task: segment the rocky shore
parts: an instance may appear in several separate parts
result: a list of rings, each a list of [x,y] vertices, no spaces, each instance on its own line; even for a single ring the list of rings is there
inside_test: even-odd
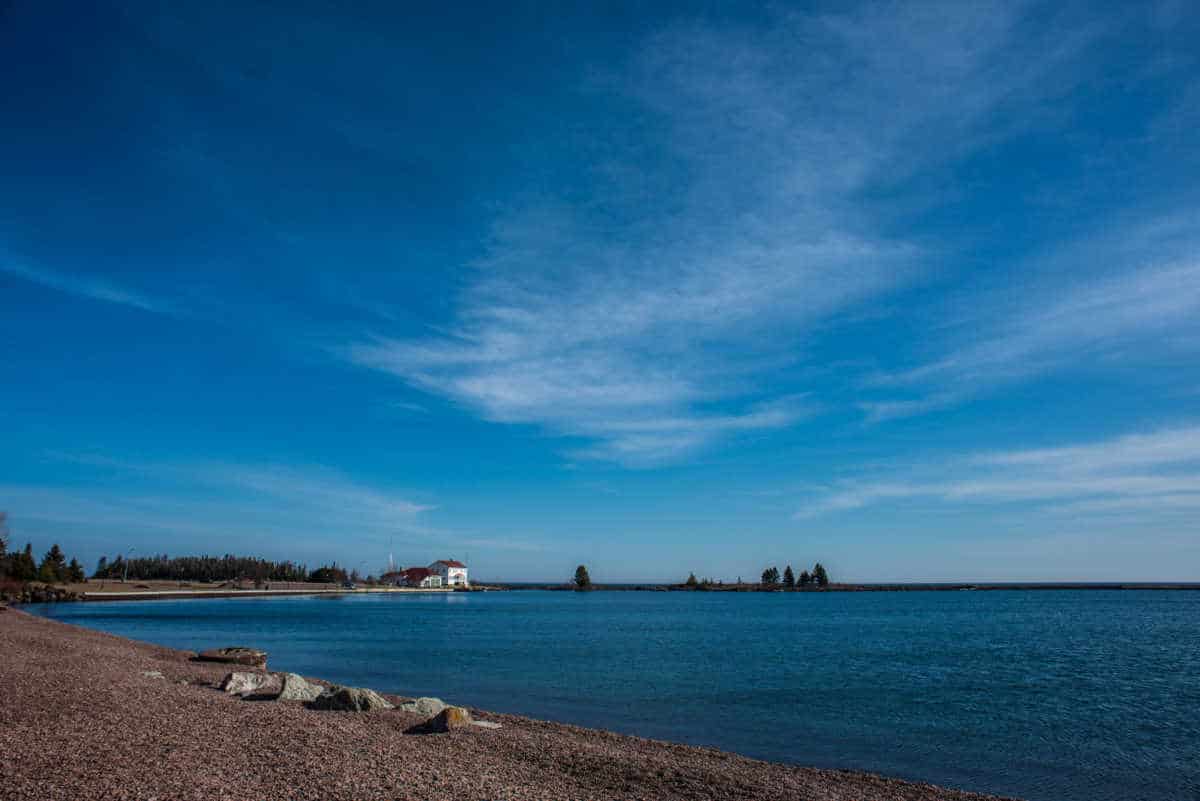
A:
[[[786,766],[722,752],[476,710],[463,713],[498,725],[433,726],[428,703],[388,695],[372,712],[322,711],[280,695],[287,683],[306,684],[291,673],[232,679],[228,663],[194,661],[194,655],[39,618],[10,608],[0,611],[0,799],[116,801],[120,799],[415,799],[802,799],[814,801],[982,801],[990,797],[866,774]],[[253,700],[255,687],[279,682],[280,688],[271,702]],[[319,690],[328,699],[341,691],[311,679],[310,698]],[[243,699],[230,686],[250,688]]]
[[[79,594],[66,588],[47,585],[24,584],[11,587],[0,588],[0,604],[52,603],[56,602],[77,601],[82,598]]]

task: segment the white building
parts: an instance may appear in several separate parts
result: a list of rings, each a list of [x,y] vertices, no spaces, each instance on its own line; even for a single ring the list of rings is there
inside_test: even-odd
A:
[[[430,565],[428,569],[433,573],[441,577],[441,582],[444,586],[453,587],[459,586],[464,587],[469,586],[467,565],[455,560],[439,560]]]

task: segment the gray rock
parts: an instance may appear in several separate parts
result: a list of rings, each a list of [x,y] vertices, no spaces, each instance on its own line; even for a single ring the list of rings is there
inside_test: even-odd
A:
[[[238,695],[244,698],[273,698],[278,696],[282,689],[282,683],[278,676],[266,673],[246,672],[234,672],[227,675],[218,686],[226,693]]]
[[[302,677],[293,673],[285,673],[282,678],[282,689],[278,697],[279,701],[293,701],[310,702],[316,700],[321,694],[323,690],[321,686],[309,683]]]
[[[152,670],[150,671],[142,671],[142,674],[144,677],[157,679],[164,679],[165,677],[161,671]]]
[[[397,708],[402,711],[419,714],[427,718],[435,716],[444,710],[447,706],[441,699],[430,697],[422,697],[409,702],[400,704]]]
[[[309,704],[310,708],[320,710],[347,711],[364,711],[387,710],[393,709],[394,705],[377,693],[370,689],[339,686],[334,686],[326,689]]]

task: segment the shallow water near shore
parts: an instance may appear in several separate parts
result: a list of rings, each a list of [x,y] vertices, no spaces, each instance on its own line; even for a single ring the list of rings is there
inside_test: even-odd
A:
[[[764,759],[867,771],[1038,801],[1200,798],[1200,592],[1111,591],[1022,591],[777,594],[522,591],[505,593],[372,595],[116,602],[29,606],[31,612],[145,641],[190,650],[237,644],[267,649],[271,667],[404,695],[431,695],[478,707],[734,751]]]

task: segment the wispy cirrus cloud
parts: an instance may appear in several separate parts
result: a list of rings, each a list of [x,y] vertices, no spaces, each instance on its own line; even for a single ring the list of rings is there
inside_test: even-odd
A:
[[[1003,384],[1070,367],[1164,351],[1191,352],[1200,350],[1200,216],[1180,214],[1141,224],[1122,226],[1119,232],[1071,248],[1047,260],[1044,270],[1069,265],[1074,279],[1065,283],[1032,278],[1015,297],[994,298],[985,293],[970,298],[977,306],[965,320],[944,333],[948,341],[963,340],[946,355],[908,370],[872,377],[872,387],[915,392],[917,397],[871,400],[860,404],[871,421],[916,415],[953,405]]]
[[[578,454],[638,466],[671,462],[739,432],[786,427],[806,418],[813,407],[786,399],[807,390],[791,375],[818,330],[865,303],[878,302],[919,274],[926,247],[885,235],[858,201],[861,193],[955,158],[1018,128],[1077,75],[1073,62],[1095,33],[1086,27],[1025,31],[1015,4],[947,4],[930,7],[892,6],[837,15],[781,14],[760,25],[677,24],[655,34],[617,68],[595,69],[580,91],[602,96],[615,111],[570,141],[569,150],[590,156],[560,181],[573,191],[507,207],[494,221],[491,240],[444,331],[424,337],[365,337],[342,351],[356,363],[393,374],[422,390],[451,398],[490,421],[539,425],[552,433],[591,441]]]
[[[0,271],[21,279],[62,292],[99,301],[126,306],[157,314],[175,315],[180,312],[174,304],[120,287],[106,280],[94,277],[59,272],[42,268],[35,268],[0,255]]]
[[[794,517],[804,519],[885,504],[915,502],[940,506],[1017,504],[1027,509],[1072,514],[1104,514],[1120,510],[1141,512],[1143,522],[1154,519],[1154,512],[1175,513],[1182,509],[1200,509],[1200,426],[1184,426],[1116,437],[1103,441],[1062,447],[974,454],[952,459],[940,465],[916,466],[905,471],[907,477],[881,476],[850,481],[814,494]]]
[[[389,548],[406,558],[424,559],[435,553],[462,553],[464,549],[524,553],[544,551],[553,546],[523,538],[502,539],[430,524],[426,518],[437,506],[412,500],[404,494],[350,478],[338,470],[316,465],[309,466],[204,462],[138,462],[91,453],[47,453],[55,461],[75,465],[87,472],[87,480],[58,485],[0,484],[0,504],[24,529],[78,530],[82,539],[94,538],[105,550],[115,543],[162,550],[167,542],[174,551],[206,552],[212,548],[239,551],[238,543],[274,542],[272,552],[280,558],[319,560],[340,559],[351,567],[368,554],[382,561]],[[368,560],[367,571],[379,568]]]
[[[229,536],[287,536],[312,551],[323,546],[332,551],[340,541],[355,538],[418,537],[432,540],[446,534],[424,524],[422,516],[436,507],[350,478],[339,471],[319,466],[217,463],[137,462],[88,453],[49,453],[49,459],[81,468],[87,480],[52,486],[10,484],[0,488],[0,498],[13,515],[62,524],[92,525],[98,533],[161,531],[177,533],[179,541],[190,542],[206,534],[225,542]]]

